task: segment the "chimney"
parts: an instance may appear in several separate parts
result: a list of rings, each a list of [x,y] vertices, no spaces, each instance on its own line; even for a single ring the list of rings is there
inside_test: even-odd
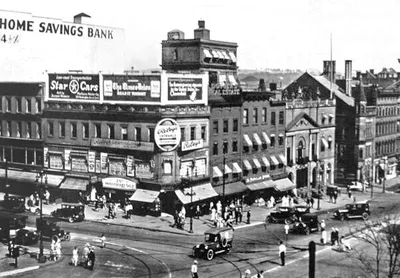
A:
[[[374,69],[371,69],[369,70],[371,74],[374,74]]]
[[[73,22],[77,24],[87,24],[91,21],[88,19],[92,18],[90,16],[84,13],[80,13],[76,15],[75,15],[73,19]]]
[[[334,83],[336,82],[335,78],[336,74],[336,61],[332,60],[327,60],[323,61],[323,74],[330,82],[331,80],[333,84]]]
[[[270,82],[269,87],[271,91],[276,91],[277,89],[277,83],[271,83]]]
[[[351,96],[352,76],[352,61],[350,60],[346,60],[345,63],[345,91],[346,95]]]
[[[210,40],[210,31],[211,30],[205,29],[205,21],[203,20],[199,20],[198,23],[198,29],[195,29],[194,32],[194,39],[201,39]]]

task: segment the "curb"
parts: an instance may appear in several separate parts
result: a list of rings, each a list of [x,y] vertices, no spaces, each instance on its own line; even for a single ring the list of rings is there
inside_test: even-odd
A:
[[[40,268],[45,268],[55,264],[58,263],[62,262],[64,260],[65,256],[62,256],[60,259],[53,263],[52,263],[45,265],[38,265],[14,270],[2,272],[0,273],[0,277],[5,277],[10,276],[17,275],[22,273],[33,272],[39,269]],[[27,254],[31,255],[29,254],[32,254],[28,252]]]

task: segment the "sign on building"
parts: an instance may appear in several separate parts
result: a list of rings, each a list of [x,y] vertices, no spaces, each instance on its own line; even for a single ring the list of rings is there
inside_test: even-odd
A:
[[[179,144],[181,139],[181,132],[178,123],[174,120],[170,118],[165,118],[158,122],[158,123],[155,129],[155,142],[159,148],[163,151],[171,151],[178,147]]]
[[[83,74],[48,74],[48,100],[67,101],[100,101],[100,92],[99,75]]]

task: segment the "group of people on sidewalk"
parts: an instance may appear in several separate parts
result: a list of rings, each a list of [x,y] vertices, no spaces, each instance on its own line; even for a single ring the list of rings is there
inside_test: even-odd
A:
[[[219,200],[214,206],[214,202],[210,202],[209,211],[210,215],[210,219],[215,227],[230,227],[232,228],[235,223],[237,225],[243,221],[243,216],[246,212],[246,223],[250,225],[251,217],[251,210],[249,207],[245,208],[242,203],[239,199],[235,201],[231,201],[229,205],[224,206]]]
[[[94,270],[95,256],[96,258],[94,251],[94,246],[92,246],[88,243],[86,243],[83,249],[81,260],[79,260],[79,256],[80,252],[77,246],[75,246],[72,252],[72,255],[71,264],[75,266],[81,265],[85,268],[92,270]]]

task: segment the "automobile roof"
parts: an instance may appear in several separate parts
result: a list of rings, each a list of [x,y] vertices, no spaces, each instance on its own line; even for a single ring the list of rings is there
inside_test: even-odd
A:
[[[78,206],[85,206],[83,204],[79,203],[70,203],[64,202],[62,203],[61,204],[61,205],[65,205]]]
[[[356,202],[356,204],[364,204],[369,203],[369,200],[364,200]]]
[[[314,213],[307,213],[301,216],[302,219],[309,218],[318,218],[318,214]]]
[[[15,194],[8,194],[9,197],[21,197],[26,198],[26,196]]]
[[[212,228],[206,231],[205,230],[205,234],[218,234],[222,232],[229,231],[233,231],[233,229],[229,227],[223,227],[221,228]]]

